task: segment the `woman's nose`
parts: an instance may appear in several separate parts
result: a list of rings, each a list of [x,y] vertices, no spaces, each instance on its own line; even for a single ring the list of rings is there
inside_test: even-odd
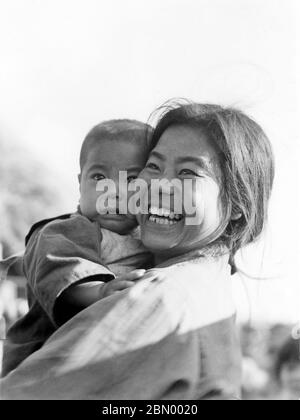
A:
[[[175,168],[166,168],[162,174],[161,177],[161,179],[164,179],[168,181],[171,181],[176,178],[176,173],[174,169]]]

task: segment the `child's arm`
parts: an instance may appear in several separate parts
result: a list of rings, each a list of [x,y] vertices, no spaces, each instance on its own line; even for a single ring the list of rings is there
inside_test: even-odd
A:
[[[24,257],[24,271],[30,287],[36,300],[46,313],[54,326],[57,326],[54,311],[57,299],[68,289],[74,285],[79,285],[97,280],[98,286],[94,283],[98,288],[111,280],[115,278],[114,274],[101,263],[101,232],[99,224],[95,222],[91,222],[87,219],[79,215],[66,220],[52,222],[33,234],[30,239],[27,246]],[[87,296],[84,292],[84,298],[88,303],[95,291],[90,287]],[[87,289],[87,286],[81,286],[80,291]],[[78,303],[80,308],[81,302]]]
[[[55,303],[54,314],[55,319],[58,325],[61,325],[77,314],[77,313],[98,301],[99,300],[133,286],[135,282],[143,277],[146,271],[144,270],[136,270],[128,274],[119,277],[106,283],[101,282],[101,276],[97,276],[89,278],[83,280],[83,283],[75,284],[66,289],[59,297]]]

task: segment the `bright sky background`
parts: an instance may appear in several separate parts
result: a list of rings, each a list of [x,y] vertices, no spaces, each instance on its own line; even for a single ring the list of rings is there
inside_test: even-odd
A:
[[[252,320],[288,320],[295,323],[300,319],[299,220],[299,184],[297,177],[299,162],[299,111],[298,100],[300,68],[296,60],[296,50],[299,45],[296,32],[300,16],[296,0],[26,0],[0,0],[0,134],[32,150],[39,159],[55,173],[58,189],[67,184],[66,199],[62,211],[74,210],[78,197],[76,179],[81,141],[91,126],[105,119],[126,117],[146,120],[153,109],[171,97],[185,97],[199,101],[217,102],[237,106],[249,113],[261,123],[273,142],[277,163],[276,182],[271,206],[270,227],[265,239],[261,244],[244,253],[243,267],[249,273],[273,278],[265,281],[246,280],[244,288],[240,279],[234,281],[240,316],[248,317],[250,307]],[[246,299],[246,288],[251,302]]]

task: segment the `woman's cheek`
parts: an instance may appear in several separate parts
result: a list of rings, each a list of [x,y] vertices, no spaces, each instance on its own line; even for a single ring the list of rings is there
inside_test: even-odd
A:
[[[149,186],[151,182],[151,176],[148,171],[146,167],[139,175],[138,179],[141,179],[144,180]]]
[[[148,213],[148,209],[150,203],[151,205],[151,187],[150,189],[152,179],[150,174],[148,173],[147,169],[144,169],[140,174],[138,178],[137,177],[137,181],[141,180],[142,182],[141,186],[131,194],[135,194],[137,190],[140,197],[140,202],[141,208],[145,211],[146,209]]]
[[[185,224],[188,226],[200,226],[203,221],[205,208],[204,203],[204,183],[202,179],[190,179],[188,180],[184,180],[183,185],[183,199],[185,218]]]
[[[220,190],[218,184],[213,180],[209,178],[203,178],[201,179],[197,179],[197,181],[193,187],[192,198],[189,199],[190,202],[193,202],[194,212],[192,216],[187,217],[187,225],[194,225],[200,227],[206,231],[214,230],[218,227],[221,219],[220,215],[219,204],[219,200]]]
[[[205,206],[204,210],[205,214],[204,221],[206,228],[212,231],[216,230],[220,225],[222,216],[221,217],[220,194],[220,189],[218,185],[215,181],[211,180],[207,184],[205,191],[204,200],[204,206]]]

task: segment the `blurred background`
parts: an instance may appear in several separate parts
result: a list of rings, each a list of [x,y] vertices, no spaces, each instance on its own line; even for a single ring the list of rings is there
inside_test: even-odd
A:
[[[244,397],[250,399],[300,399],[299,337],[300,305],[299,254],[299,74],[299,0],[152,0],[0,0],[0,256],[6,257],[24,248],[24,238],[31,225],[41,219],[75,211],[78,200],[77,172],[81,142],[91,127],[102,120],[114,118],[133,118],[146,121],[153,109],[172,97],[185,97],[201,102],[215,102],[240,108],[256,119],[265,129],[273,144],[276,160],[276,179],[270,208],[269,227],[259,242],[240,253],[238,263],[244,274],[235,275],[232,280],[244,357]],[[6,328],[27,310],[21,267],[15,267],[7,281],[0,282],[0,332],[4,340]]]

